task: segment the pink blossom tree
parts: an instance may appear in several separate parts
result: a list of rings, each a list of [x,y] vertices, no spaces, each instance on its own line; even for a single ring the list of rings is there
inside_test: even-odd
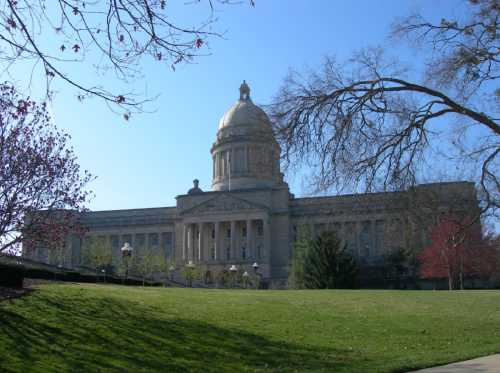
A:
[[[68,144],[69,136],[57,129],[51,121],[45,103],[38,103],[20,96],[12,85],[4,83],[0,85],[0,253],[8,253],[19,250],[21,242],[30,248],[35,241],[43,244],[47,247],[58,246],[66,237],[69,232],[82,232],[83,227],[79,223],[78,218],[90,196],[90,191],[86,190],[86,185],[94,178],[86,171],[82,172],[72,149]]]

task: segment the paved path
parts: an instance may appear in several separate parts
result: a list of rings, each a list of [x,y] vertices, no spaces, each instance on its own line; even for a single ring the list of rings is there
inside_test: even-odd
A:
[[[483,373],[500,373],[500,354],[493,355],[461,362],[454,363],[442,366],[431,368],[424,369],[413,372],[416,373]]]

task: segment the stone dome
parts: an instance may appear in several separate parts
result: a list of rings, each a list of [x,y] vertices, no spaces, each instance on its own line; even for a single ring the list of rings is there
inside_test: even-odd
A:
[[[217,137],[220,139],[237,135],[256,135],[270,137],[274,140],[271,122],[266,113],[259,107],[253,103],[250,97],[250,88],[244,80],[240,87],[240,95],[239,100],[228,109],[222,117],[219,122]]]
[[[250,88],[244,80],[240,87],[240,96],[238,101],[227,110],[220,120],[216,139],[211,150],[213,161],[213,176],[212,189],[218,191],[259,188],[271,188],[283,182],[279,164],[280,150],[274,136],[270,119],[265,112],[250,100]]]
[[[225,113],[220,120],[218,128],[219,130],[234,126],[250,126],[259,128],[265,130],[272,131],[271,123],[269,118],[263,110],[252,102],[249,97],[242,100],[241,98],[232,106]]]

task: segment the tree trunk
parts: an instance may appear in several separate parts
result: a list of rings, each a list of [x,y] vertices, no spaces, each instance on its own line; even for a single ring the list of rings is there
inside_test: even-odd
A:
[[[459,276],[460,286],[460,290],[462,290],[464,289],[463,280],[463,256],[461,256],[460,259],[460,271]]]

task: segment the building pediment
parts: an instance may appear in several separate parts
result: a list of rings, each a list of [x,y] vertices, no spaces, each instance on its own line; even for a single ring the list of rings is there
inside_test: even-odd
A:
[[[262,205],[258,203],[253,202],[226,194],[222,194],[203,202],[198,205],[192,207],[181,212],[181,215],[202,215],[222,213],[230,213],[262,211],[266,211],[268,210],[267,206]]]

